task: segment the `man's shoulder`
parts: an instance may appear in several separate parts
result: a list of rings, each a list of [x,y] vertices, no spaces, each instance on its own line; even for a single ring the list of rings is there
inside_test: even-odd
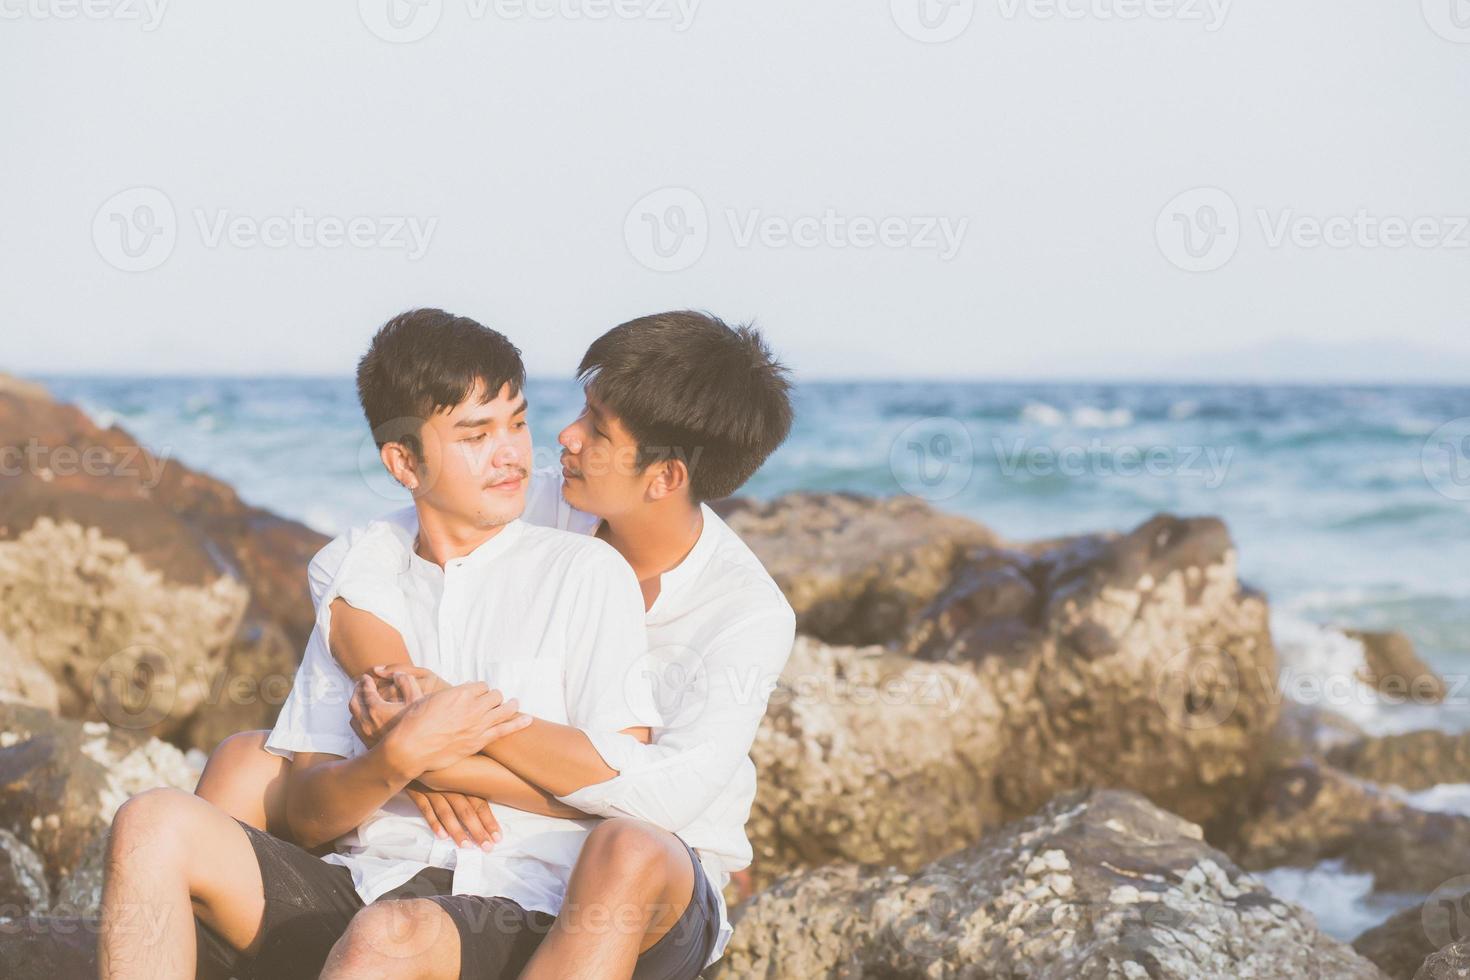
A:
[[[576,566],[589,565],[600,568],[606,563],[613,562],[631,570],[619,552],[604,541],[590,534],[574,532],[555,527],[525,522],[521,540],[526,547],[571,562]]]
[[[705,507],[705,520],[710,523],[714,539],[714,545],[706,571],[711,585],[719,585],[711,592],[725,603],[739,605],[745,612],[789,617],[794,621],[795,615],[784,593],[752,549],[713,510]]]

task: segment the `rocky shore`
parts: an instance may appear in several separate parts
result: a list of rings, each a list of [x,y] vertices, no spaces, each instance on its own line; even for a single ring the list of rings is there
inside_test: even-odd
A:
[[[1431,732],[1372,738],[1333,714],[1282,698],[1266,597],[1241,582],[1229,530],[1215,518],[1159,515],[1130,530],[1022,543],[913,499],[794,493],[769,502],[725,501],[725,516],[763,558],[797,610],[800,636],[752,752],[761,780],[749,823],[756,861],[737,889],[736,938],[714,974],[722,978],[989,977],[1463,977],[1470,913],[1456,880],[1470,874],[1470,818],[1419,809],[1407,795],[1440,783],[1470,781],[1470,739]],[[92,967],[101,852],[110,818],[126,797],[156,784],[192,789],[204,753],[230,732],[271,724],[311,622],[304,567],[324,538],[301,525],[244,504],[228,486],[172,460],[157,460],[118,427],[104,429],[31,384],[0,378],[0,712],[0,962],[12,977],[85,976]],[[1347,944],[1323,934],[1308,912],[1272,895],[1252,872],[1331,861],[1372,875],[1376,888],[1426,900]],[[1390,694],[1408,683],[1429,698],[1446,690],[1398,634],[1362,634],[1361,683]]]

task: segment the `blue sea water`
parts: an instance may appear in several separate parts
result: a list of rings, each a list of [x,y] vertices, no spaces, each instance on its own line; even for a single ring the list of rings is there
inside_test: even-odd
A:
[[[1271,596],[1277,637],[1298,699],[1316,699],[1376,730],[1470,726],[1470,390],[1470,388],[1182,385],[1087,383],[821,381],[799,384],[795,432],[744,491],[763,498],[796,489],[917,494],[1016,539],[1131,527],[1158,512],[1220,515],[1232,529],[1244,578]],[[53,377],[42,379],[61,399],[77,402],[102,424],[119,423],[153,449],[226,480],[246,499],[331,534],[408,501],[405,493],[382,474],[349,379]],[[1458,691],[1445,706],[1387,706],[1364,692],[1314,690],[1311,678],[1351,672],[1354,651],[1324,625],[1404,629]],[[539,463],[556,462],[556,431],[581,408],[581,389],[571,381],[539,379],[528,384]]]

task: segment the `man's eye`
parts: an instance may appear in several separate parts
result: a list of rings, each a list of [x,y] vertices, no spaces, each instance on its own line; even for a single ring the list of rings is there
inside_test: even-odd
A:
[[[527,422],[523,420],[514,424],[513,428],[518,431],[527,428]]]
[[[467,438],[461,441],[471,443],[476,443],[484,440],[486,437],[486,433],[481,433]]]

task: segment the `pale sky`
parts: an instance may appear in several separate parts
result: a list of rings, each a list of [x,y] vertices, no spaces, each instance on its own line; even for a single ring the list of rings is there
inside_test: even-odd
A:
[[[393,312],[437,304],[502,329],[524,349],[533,374],[567,374],[593,335],[638,313],[692,306],[762,326],[803,376],[1129,376],[1268,364],[1308,378],[1332,372],[1332,350],[1366,373],[1458,372],[1470,364],[1470,13],[1466,0],[577,0],[254,0],[250,4],[105,0],[0,0],[0,66],[8,103],[0,123],[1,370],[25,373],[348,373],[373,329]]]

